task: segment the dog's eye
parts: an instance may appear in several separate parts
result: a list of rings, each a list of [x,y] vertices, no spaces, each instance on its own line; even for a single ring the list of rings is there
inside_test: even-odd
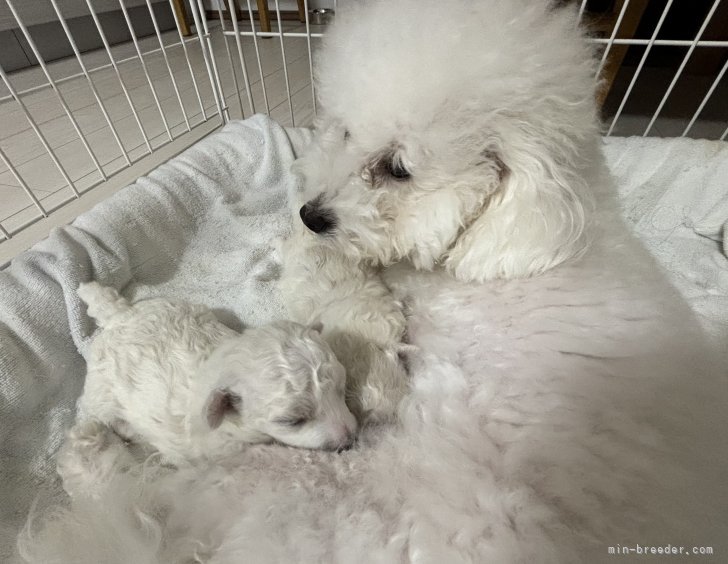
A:
[[[292,417],[288,418],[284,418],[278,419],[274,422],[280,425],[290,427],[299,427],[306,423],[308,419],[304,417]]]
[[[350,139],[351,135],[352,134],[348,131],[350,130],[345,130],[344,135],[344,141],[348,141]]]
[[[387,165],[387,173],[392,177],[398,180],[404,180],[409,179],[411,175],[403,165],[398,159],[394,159],[389,161]]]

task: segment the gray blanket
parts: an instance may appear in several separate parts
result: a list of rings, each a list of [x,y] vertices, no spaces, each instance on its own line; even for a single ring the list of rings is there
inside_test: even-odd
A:
[[[257,116],[243,122],[233,122],[78,218],[72,225],[54,231],[49,238],[15,260],[10,267],[0,273],[0,561],[6,562],[15,550],[15,538],[36,495],[42,504],[58,500],[59,491],[52,457],[73,417],[75,401],[82,389],[85,370],[83,356],[94,328],[74,292],[80,282],[93,279],[120,289],[131,298],[159,295],[178,296],[212,306],[231,324],[257,325],[281,316],[283,312],[274,290],[275,264],[270,260],[271,238],[285,233],[290,225],[285,201],[292,180],[288,171],[296,147],[304,144],[311,134],[305,130],[287,131],[265,117]]]
[[[228,324],[259,325],[284,314],[275,292],[276,265],[271,256],[271,239],[288,231],[287,194],[293,182],[288,170],[297,149],[311,139],[308,130],[285,130],[265,117],[256,116],[246,121],[232,123],[78,218],[71,226],[54,231],[49,238],[15,260],[9,268],[0,274],[0,562],[8,561],[14,551],[15,538],[35,497],[42,503],[57,501],[60,494],[52,457],[72,419],[75,401],[82,388],[85,369],[83,357],[93,328],[74,292],[79,282],[92,279],[115,286],[133,299],[154,295],[181,297],[212,306]],[[608,161],[618,179],[625,212],[645,242],[668,269],[672,279],[720,342],[727,337],[725,287],[727,264],[716,243],[697,234],[726,220],[725,191],[719,172],[725,168],[727,144],[684,140],[612,140],[606,146]],[[643,219],[665,207],[694,211],[695,230],[681,220],[667,226]],[[670,256],[691,267],[670,268]]]

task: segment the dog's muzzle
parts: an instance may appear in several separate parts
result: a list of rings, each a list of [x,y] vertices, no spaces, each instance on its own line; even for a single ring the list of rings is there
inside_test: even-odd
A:
[[[299,214],[304,225],[313,232],[319,234],[330,232],[335,226],[335,221],[331,213],[321,209],[316,205],[311,203],[307,203],[301,207]]]

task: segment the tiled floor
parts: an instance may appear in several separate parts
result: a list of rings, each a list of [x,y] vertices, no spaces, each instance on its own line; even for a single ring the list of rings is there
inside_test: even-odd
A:
[[[182,148],[195,140],[195,126],[204,122],[203,110],[207,118],[220,121],[199,42],[187,44],[189,64],[180,45],[167,48],[170,66],[193,133],[189,132],[163,56],[158,52],[143,57],[171,133]],[[0,147],[25,182],[48,211],[73,198],[74,194],[33,130],[20,107],[11,98],[0,103]],[[52,89],[40,88],[22,95],[22,99],[66,172],[81,193],[103,180]],[[105,174],[110,175],[126,166],[127,162],[106,121],[85,78],[81,76],[58,84],[59,89]],[[92,72],[92,79],[129,158],[133,162],[149,153],[143,135],[113,68]],[[154,149],[170,141],[142,66],[136,58],[119,65],[121,75],[145,133]],[[313,114],[307,42],[304,38],[285,37],[284,44],[295,125],[311,125]],[[233,74],[218,22],[210,22],[213,47],[223,89],[231,119],[241,118],[240,99],[246,117],[251,114],[235,39],[229,37],[228,44],[241,96],[234,89]],[[285,125],[291,125],[279,38],[258,39],[270,115]],[[0,219],[4,228],[12,232],[40,216],[39,210],[34,206],[10,170],[0,161]],[[252,37],[242,37],[242,45],[256,112],[267,112]],[[36,67],[9,75],[13,88],[22,92],[47,83],[40,68]],[[48,69],[55,80],[81,72],[77,60],[71,58],[49,64]],[[109,63],[106,51],[100,50],[82,55],[89,70]],[[113,59],[120,61],[136,54],[132,43],[112,47]],[[139,41],[142,52],[160,48],[155,36]],[[305,26],[297,22],[283,22],[284,31],[305,32]],[[180,41],[176,31],[163,34],[165,46]],[[0,99],[9,94],[0,83]],[[249,31],[249,23],[241,22],[240,26]],[[318,40],[313,38],[311,48],[316,49]],[[320,27],[311,26],[314,33],[321,32]]]
[[[188,132],[183,113],[161,52],[145,55],[144,59],[174,142],[170,140],[142,66],[137,58],[121,63],[119,67],[139,121],[155,153],[137,166],[141,175],[159,162],[157,149],[163,145],[173,145],[181,150],[210,130],[197,127],[208,119],[220,122],[200,45],[197,41],[187,44],[189,65],[181,46],[170,46],[180,40],[176,31],[163,34],[173,76],[192,132]],[[36,67],[10,75],[14,89],[26,92],[22,99],[66,172],[82,194],[103,179],[52,89],[41,87],[46,81],[40,68]],[[45,208],[51,210],[74,198],[74,194],[30,126],[23,112],[0,83],[0,147]],[[105,174],[110,175],[126,167],[126,161],[84,77],[59,82],[59,89]],[[139,124],[112,68],[92,72],[93,81],[130,160],[135,162],[149,153]],[[212,44],[226,102],[232,119],[251,114],[235,39],[228,38],[229,57],[218,22],[210,21]],[[311,125],[313,115],[307,39],[287,37],[284,41],[293,115],[296,125]],[[646,68],[614,131],[613,135],[640,135],[648,122],[656,104],[648,101],[660,97],[669,78]],[[285,125],[292,125],[279,38],[258,39],[270,115]],[[12,233],[41,216],[10,170],[0,160],[0,224]],[[728,117],[721,115],[727,87],[725,79],[690,134],[694,137],[718,138],[725,129]],[[241,41],[256,112],[267,112],[252,38],[242,36]],[[670,113],[667,105],[665,115],[657,120],[651,134],[657,136],[681,134],[687,120],[680,112]],[[52,76],[56,80],[81,72],[77,60],[70,58],[47,65]],[[631,75],[620,72],[605,109],[608,124]],[[106,51],[99,50],[82,55],[88,69],[109,64]],[[112,47],[114,59],[120,61],[135,56],[134,44],[128,43]],[[61,214],[51,214],[50,218],[33,227],[41,238]],[[143,52],[160,49],[156,36],[138,41]],[[701,97],[709,86],[709,76],[705,85],[689,80],[685,84]],[[283,23],[284,31],[303,32],[306,26],[295,21]],[[7,260],[12,244],[0,242],[0,265]],[[676,90],[673,100],[688,99],[690,94]],[[310,26],[315,34],[325,30],[320,26]],[[240,22],[241,28],[248,31],[250,23]],[[76,207],[81,210],[86,199],[81,198]],[[315,38],[310,41],[315,51],[319,40]],[[21,249],[15,239],[13,254]]]

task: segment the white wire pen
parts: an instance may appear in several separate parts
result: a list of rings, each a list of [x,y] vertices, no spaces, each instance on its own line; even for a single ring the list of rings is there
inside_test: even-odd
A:
[[[261,56],[258,43],[258,37],[255,32],[255,22],[251,5],[251,0],[247,0],[248,13],[251,25],[252,36],[258,69],[260,77],[260,81],[267,115],[270,116],[270,107],[267,94],[264,71],[263,72]],[[245,35],[240,30],[236,30],[237,35]]]
[[[72,125],[82,144],[100,175],[103,180],[108,179],[96,156],[92,150],[78,123],[49,72],[44,60],[27,28],[20,18],[12,1],[13,0],[5,0],[20,29],[39,65],[45,77],[55,94],[62,108]]]
[[[307,47],[309,66],[309,71],[311,90],[312,103],[314,116],[317,116],[316,97],[314,80],[313,63],[312,56],[311,39],[309,15],[308,4],[308,0],[304,0],[304,1]]]
[[[207,74],[210,81],[211,88],[218,115],[222,121],[227,121],[228,115],[224,97],[219,90],[219,81],[217,78],[217,70],[215,65],[213,74],[214,53],[208,49],[209,41],[206,44],[206,39],[209,39],[209,34],[206,34],[203,30],[198,13],[199,4],[195,5],[195,1],[191,0],[189,5],[193,18]]]
[[[664,95],[643,134],[643,137],[649,136],[648,135],[661,112],[666,102],[673,90],[691,56],[719,5],[721,0],[714,0],[710,10],[703,22],[695,38],[682,61]]]
[[[169,0],[170,9],[175,19],[175,23],[179,39],[179,43],[182,48],[195,92],[200,108],[203,122],[207,119],[206,111],[204,106],[196,77],[192,65],[187,47],[187,42],[183,36],[182,25],[172,0]],[[176,45],[176,43],[168,45],[170,47]]]
[[[168,71],[171,82],[182,113],[186,128],[188,132],[191,130],[187,114],[178,86],[177,82],[174,76],[163,40],[152,5],[150,0],[146,0],[146,2],[155,33],[160,45],[161,53]]]
[[[226,122],[230,119],[225,96],[224,91],[217,66],[216,59],[206,19],[204,6],[201,0],[197,0],[197,6],[200,13],[195,13],[194,6],[192,9],[195,20],[195,23],[198,28],[198,34],[200,23],[202,27],[202,34],[205,40],[207,48],[210,54],[210,63],[217,89],[217,95],[219,95],[220,107],[224,121]]]
[[[616,36],[619,30],[622,21],[631,1],[629,0],[625,0],[612,31],[610,37],[606,42],[606,47],[602,54],[602,56],[597,71],[597,76],[601,75],[604,66],[610,51],[615,43]]]
[[[119,1],[127,27],[130,33],[131,38],[141,66],[152,94],[154,101],[156,105],[165,130],[170,141],[174,139],[173,138],[170,128],[163,110],[155,87],[151,78],[141,50],[139,46],[137,38],[127,10],[123,0],[119,0]]]
[[[253,99],[250,82],[247,70],[247,66],[244,57],[237,18],[237,14],[233,6],[233,0],[228,0],[229,11],[232,22],[235,38],[241,69],[243,74],[243,78],[250,107],[251,114],[255,114],[255,105]],[[241,100],[241,114],[244,115],[244,114]],[[224,34],[225,43],[227,47],[227,38]],[[235,74],[233,70],[233,77]],[[220,17],[222,18],[222,12]]]
[[[0,64],[0,78],[9,92],[11,97],[14,99],[21,109],[26,119],[41,143],[44,149],[60,173],[67,185],[71,190],[76,198],[80,195],[73,182],[45,137],[39,128],[35,120],[32,116],[27,107],[15,90],[12,84],[6,74],[2,66]]]
[[[283,33],[281,14],[279,4],[279,0],[275,0],[275,7],[277,19],[281,52],[287,97],[291,121],[291,126],[295,127],[295,121],[290,86],[284,42],[284,31]]]
[[[105,33],[94,8],[90,0],[86,0],[87,5],[110,62],[109,64],[113,69],[119,82],[124,95],[135,119],[137,125],[141,133],[146,146],[148,153],[152,154],[152,148],[139,116],[129,93],[118,66],[113,55]],[[109,68],[105,65],[102,67],[98,67],[89,72],[103,68]]]
[[[242,96],[240,90],[234,63],[229,45],[228,36],[224,33],[226,32],[223,11],[223,3],[218,1],[218,16],[220,20],[221,29],[223,34],[223,38],[235,90],[237,95],[241,117],[245,118],[245,112],[243,106]],[[229,2],[228,9],[232,22],[234,31],[237,29],[237,15],[231,2]],[[242,58],[242,53],[240,49],[238,49],[241,57],[241,65],[244,69],[244,62]]]
[[[39,211],[43,217],[47,217],[47,213],[41,203],[30,189],[22,177],[14,167],[0,147],[0,159],[5,165],[31,201]],[[10,238],[10,234],[4,232],[6,238]]]
[[[75,41],[61,12],[56,0],[50,0],[54,10],[70,44],[83,75],[86,79],[90,89],[103,116],[107,124],[110,129],[116,143],[120,150],[127,165],[131,165],[131,161],[105,106],[89,74]]]
[[[659,20],[656,26],[628,87],[613,118],[607,133],[607,137],[611,134],[624,108],[628,99],[648,57],[665,20],[674,0],[668,0],[666,5],[662,12]]]

